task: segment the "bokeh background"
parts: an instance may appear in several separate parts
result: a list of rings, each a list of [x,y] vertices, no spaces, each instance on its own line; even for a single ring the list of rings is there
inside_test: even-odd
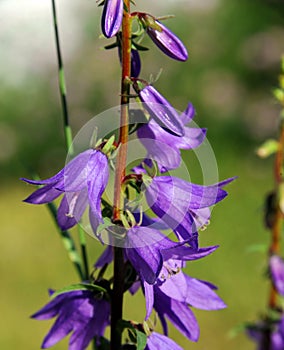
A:
[[[180,36],[189,49],[189,60],[185,63],[174,62],[155,49],[152,43],[145,39],[151,50],[142,54],[143,64],[142,77],[148,79],[151,74],[155,76],[163,68],[162,75],[155,85],[177,109],[183,110],[189,100],[195,105],[197,112],[195,120],[199,126],[208,128],[207,136],[215,152],[221,180],[238,174],[239,179],[228,188],[230,196],[214,209],[211,224],[201,235],[201,245],[220,244],[219,250],[206,259],[189,264],[188,273],[195,277],[211,281],[219,286],[219,293],[229,305],[227,309],[215,312],[196,311],[201,330],[200,341],[196,344],[189,342],[171,328],[171,334],[185,349],[208,350],[218,349],[249,350],[255,347],[241,332],[232,338],[232,331],[246,321],[253,321],[264,311],[268,295],[268,285],[264,279],[266,255],[260,248],[269,242],[269,234],[263,227],[263,201],[273,186],[272,159],[260,160],[254,151],[265,139],[276,136],[280,109],[272,96],[272,90],[277,84],[281,56],[284,52],[284,5],[282,0],[187,0],[137,1],[138,8],[157,16],[175,13],[176,19],[168,20],[167,25]],[[46,178],[63,166],[66,156],[63,133],[57,75],[57,68],[50,0],[0,0],[0,63],[0,178],[1,251],[0,258],[1,287],[0,292],[0,349],[38,349],[51,323],[32,320],[28,317],[47,301],[47,288],[59,288],[77,281],[77,277],[67,257],[47,209],[43,206],[34,207],[20,202],[32,191],[32,187],[20,182],[19,178],[35,172]],[[116,51],[107,52],[101,49],[108,41],[100,38],[100,10],[94,0],[59,0],[57,6],[66,77],[70,116],[74,134],[92,117],[118,103],[119,67]],[[141,294],[138,300],[127,296],[126,315],[140,321],[145,308]],[[184,155],[194,182],[201,180],[194,153]],[[101,249],[96,241],[88,237],[89,251],[93,261]],[[66,349],[67,341],[63,341],[53,349]]]

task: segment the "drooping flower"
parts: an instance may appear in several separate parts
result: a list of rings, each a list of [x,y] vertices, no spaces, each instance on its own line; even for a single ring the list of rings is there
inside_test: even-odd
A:
[[[105,0],[103,11],[102,15],[101,24],[102,31],[105,37],[110,38],[117,34],[121,26],[123,15],[123,0]]]
[[[147,154],[144,162],[151,167],[152,163],[152,159],[156,161],[160,172],[164,172],[170,170],[178,168],[180,166],[181,158],[180,149],[190,149],[197,148],[204,140],[206,133],[206,129],[196,128],[184,127],[185,132],[184,136],[178,137],[168,133],[156,123],[153,118],[149,123],[143,125],[138,129],[137,134],[141,142],[147,150]],[[195,113],[194,107],[189,102],[187,109],[178,117],[184,126],[192,119]]]
[[[147,33],[151,39],[162,52],[173,59],[181,61],[186,61],[188,58],[188,54],[187,50],[181,40],[159,21],[152,16],[148,14],[144,13],[138,13],[138,17],[146,30]]]
[[[180,240],[187,240],[192,238],[191,244],[195,247],[198,247],[197,236],[197,229],[207,224],[210,217],[210,211],[209,207],[217,203],[226,197],[228,193],[222,188],[226,185],[231,182],[233,178],[228,179],[222,182],[209,186],[196,185],[179,178],[167,176],[156,176],[151,181],[150,185],[146,187],[146,198],[149,205],[155,214],[172,229]]]
[[[178,113],[162,95],[151,85],[146,85],[143,89],[139,88],[137,84],[133,84],[134,88],[138,94],[141,101],[145,103],[145,106],[149,113],[152,118],[164,129],[169,133],[179,137],[184,135],[185,133],[183,124],[179,117]]]
[[[276,289],[280,295],[284,296],[284,262],[282,258],[276,255],[274,255],[270,257],[269,265],[270,267],[271,276]]]
[[[138,50],[132,48],[131,51],[131,77],[134,78],[138,78],[139,75],[141,70],[141,63],[140,56]],[[121,63],[122,58],[122,54],[121,52],[122,50],[120,42],[118,45],[118,52],[120,63]]]
[[[187,305],[205,310],[217,310],[226,307],[221,298],[219,298],[210,285],[206,282],[192,278],[182,272],[181,269],[184,265],[184,260],[169,259],[163,263],[164,264],[156,283],[152,286],[144,282],[143,287],[146,300],[146,319],[149,317],[153,308],[155,309],[162,323],[164,334],[168,335],[168,329],[166,319],[167,317],[171,322],[184,336],[193,341],[197,341],[199,336],[199,326],[192,311]],[[199,258],[203,256],[201,254]]]
[[[182,350],[182,348],[171,339],[164,335],[162,335],[156,332],[152,332],[147,338],[147,344],[145,350]]]
[[[45,180],[32,180],[21,178],[25,182],[36,185],[44,185],[23,201],[34,204],[44,204],[52,201],[63,194],[63,197],[59,206],[57,214],[57,220],[59,225],[62,230],[68,229],[74,226],[81,218],[88,204],[90,205],[89,213],[91,221],[102,221],[101,208],[101,196],[104,191],[108,181],[109,172],[108,167],[108,160],[105,154],[97,150],[90,149],[83,152],[78,155],[72,160],[60,171],[52,177]]]
[[[150,227],[134,226],[127,231],[126,237],[124,242],[125,254],[126,257],[130,262],[142,280],[152,285],[156,282],[161,270],[163,266],[163,262],[172,258],[179,258],[185,261],[190,260],[194,260],[212,253],[217,248],[216,246],[204,248],[197,252],[185,242],[174,242],[159,231]]]
[[[69,342],[68,350],[82,350],[86,349],[88,345],[94,337],[100,338],[104,334],[105,330],[109,323],[110,315],[110,303],[102,298],[95,295],[92,291],[84,290],[76,290],[63,293],[58,295],[41,309],[31,317],[40,320],[45,320],[57,317],[55,322],[43,341],[42,348],[48,348],[54,345],[62,339],[72,332]]]

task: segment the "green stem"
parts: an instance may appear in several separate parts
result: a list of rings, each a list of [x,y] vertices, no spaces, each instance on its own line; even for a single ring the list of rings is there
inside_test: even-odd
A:
[[[89,279],[89,268],[87,251],[86,246],[86,240],[85,233],[80,224],[79,222],[78,227],[79,237],[81,249],[81,254],[83,259],[84,271],[84,279],[87,280]]]
[[[56,48],[58,64],[58,70],[59,86],[63,116],[64,131],[65,137],[66,147],[70,154],[73,154],[72,133],[71,128],[69,122],[69,117],[67,101],[67,95],[65,79],[64,69],[62,57],[61,52],[59,36],[58,27],[58,23],[56,11],[55,0],[52,0],[52,4],[53,20],[55,34]]]
[[[64,68],[60,44],[58,26],[58,21],[56,11],[55,0],[52,0],[52,6],[53,20],[55,36],[56,47],[58,66],[58,70],[59,88],[61,99],[61,103],[63,115],[63,123],[65,138],[66,148],[70,155],[74,154],[72,139],[72,131],[69,122],[69,116],[67,100],[67,93],[65,79]],[[79,239],[80,243],[82,256],[84,264],[85,276],[82,277],[88,280],[89,274],[89,270],[88,265],[86,244],[85,235],[79,224],[78,226]]]
[[[55,222],[62,240],[64,246],[68,254],[70,260],[73,264],[81,280],[85,279],[84,278],[84,275],[82,267],[82,261],[76,249],[75,244],[69,232],[70,231],[64,230],[64,231],[59,228],[57,221],[57,211],[55,206],[52,202],[47,204],[49,210]]]

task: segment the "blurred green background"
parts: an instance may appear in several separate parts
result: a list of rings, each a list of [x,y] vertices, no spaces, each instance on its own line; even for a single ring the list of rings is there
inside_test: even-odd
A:
[[[141,77],[148,79],[151,74],[156,75],[162,67],[162,75],[155,85],[177,109],[183,110],[190,99],[198,111],[195,121],[199,126],[208,128],[207,136],[214,150],[218,163],[220,179],[238,175],[238,179],[228,188],[230,196],[214,209],[211,224],[201,235],[201,245],[220,245],[219,250],[206,259],[189,264],[188,273],[193,276],[211,281],[219,286],[219,293],[229,305],[227,309],[216,312],[196,311],[201,330],[200,341],[196,344],[189,342],[171,328],[171,335],[186,349],[214,349],[249,350],[255,347],[242,333],[233,338],[229,336],[231,330],[245,321],[252,321],[264,311],[268,294],[268,286],[264,279],[266,254],[252,251],[251,245],[269,243],[269,234],[263,227],[263,200],[273,186],[272,159],[259,160],[255,153],[256,147],[266,139],[276,135],[280,109],[272,97],[272,88],[276,86],[280,67],[280,57],[284,52],[284,5],[282,0],[187,0],[137,1],[138,9],[157,16],[175,13],[176,19],[168,20],[167,25],[180,36],[189,49],[189,60],[185,63],[177,63],[157,51],[149,41],[145,39],[151,50],[142,54],[143,66]],[[57,75],[57,67],[51,15],[50,1],[24,0],[0,0],[1,41],[0,90],[0,158],[1,176],[0,191],[1,235],[2,239],[0,259],[1,278],[0,299],[0,349],[38,349],[51,323],[30,320],[29,316],[47,301],[47,288],[58,288],[77,281],[77,277],[67,258],[47,209],[43,206],[33,207],[21,202],[34,188],[18,181],[21,176],[28,176],[32,170],[46,178],[64,165],[65,153]],[[100,49],[109,42],[99,38],[100,32],[99,24],[101,9],[97,8],[95,1],[60,0],[57,5],[67,84],[70,116],[74,134],[92,117],[118,103],[119,67],[116,51],[107,52]],[[139,300],[129,296],[125,314],[140,321],[145,306],[141,295]],[[196,161],[193,154],[183,154],[194,180],[199,181]],[[90,255],[95,259],[100,250],[98,243],[88,237]],[[66,340],[53,349],[66,349]]]

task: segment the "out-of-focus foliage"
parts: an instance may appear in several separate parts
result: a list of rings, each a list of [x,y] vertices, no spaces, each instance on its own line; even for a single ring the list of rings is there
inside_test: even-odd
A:
[[[157,75],[161,68],[166,68],[154,86],[178,109],[183,111],[189,99],[195,106],[198,114],[195,119],[199,126],[208,128],[208,138],[216,154],[221,179],[238,174],[239,178],[229,189],[229,196],[219,208],[214,209],[211,224],[201,236],[201,245],[220,244],[221,248],[211,258],[210,270],[207,261],[193,263],[188,272],[216,282],[220,287],[220,294],[228,304],[228,309],[215,313],[197,312],[201,325],[201,341],[197,344],[189,344],[192,349],[250,350],[254,346],[242,335],[231,341],[226,337],[230,329],[245,320],[253,320],[256,314],[265,304],[266,287],[261,279],[264,255],[248,252],[250,245],[265,243],[268,239],[262,225],[262,203],[272,181],[271,160],[258,160],[253,151],[268,137],[275,138],[279,109],[272,96],[272,88],[276,86],[280,67],[280,57],[284,50],[284,2],[280,0],[148,0],[136,1],[140,10],[153,8],[153,15],[175,14],[177,19],[169,19],[166,23],[189,47],[189,60],[185,63],[173,62],[159,52],[147,38],[142,42],[152,50],[141,53],[143,64],[141,76],[146,79]],[[0,2],[0,12],[3,16],[0,37],[2,45],[0,74],[0,163],[2,183],[0,208],[2,216],[1,229],[3,240],[0,264],[3,287],[0,291],[0,300],[3,324],[0,339],[0,347],[4,349],[37,349],[48,327],[28,320],[28,316],[46,302],[45,290],[49,287],[58,288],[73,282],[75,277],[45,207],[33,208],[20,202],[30,192],[30,188],[18,182],[18,177],[29,175],[34,170],[42,177],[47,177],[63,166],[66,155],[64,143],[57,77],[57,67],[51,19],[51,11],[47,3],[34,0],[10,0]],[[90,118],[104,110],[119,104],[119,67],[117,51],[106,52],[99,49],[110,42],[99,38],[99,10],[95,1],[59,0],[58,5],[59,22],[65,67],[71,124],[75,134]],[[140,317],[144,309],[144,305],[129,297],[131,317]],[[192,158],[186,159],[194,179],[200,176],[194,174],[197,161]],[[89,238],[91,255],[97,256],[98,245]],[[188,342],[175,334],[176,339],[185,349],[189,349]],[[46,6],[41,13],[32,10],[35,6]],[[55,349],[66,349],[66,343],[57,345]]]
[[[196,123],[209,128],[209,136],[214,146],[222,148],[224,143],[239,150],[247,147],[249,142],[262,139],[273,134],[276,129],[275,121],[279,110],[271,98],[270,89],[275,85],[281,54],[284,50],[284,2],[255,0],[207,1],[203,7],[195,7],[195,1],[181,1],[176,2],[168,1],[160,6],[156,3],[153,11],[155,15],[175,13],[177,19],[168,19],[167,23],[183,40],[189,49],[190,56],[188,62],[176,64],[156,50],[147,38],[143,42],[153,49],[142,54],[143,62],[142,76],[147,79],[152,75],[156,76],[161,68],[167,67],[155,85],[170,99],[177,109],[184,109],[189,98],[197,108]],[[52,32],[47,41],[38,44],[50,47],[49,62],[41,66],[40,53],[35,62],[39,67],[30,66],[25,79],[17,83],[10,84],[7,76],[1,87],[0,133],[1,139],[0,162],[2,166],[1,177],[16,172],[19,165],[39,171],[51,167],[58,167],[64,158],[64,144],[61,129],[61,112],[57,89],[56,60]],[[101,111],[118,103],[119,69],[116,50],[107,53],[100,49],[108,42],[104,39],[97,39],[100,33],[97,25],[99,9],[94,6],[74,1],[71,7],[81,15],[70,20],[70,27],[75,20],[80,21],[79,38],[74,35],[75,47],[71,53],[65,53],[67,83],[71,122],[76,132],[88,119]],[[64,50],[66,40],[72,40],[66,24],[61,26],[61,37]],[[67,19],[61,10],[60,15],[63,25]],[[17,31],[11,39],[17,44]],[[26,40],[29,41],[31,33],[27,29]],[[147,6],[139,4],[142,11]],[[14,64],[7,59],[6,64]],[[25,51],[17,53],[23,56]]]

